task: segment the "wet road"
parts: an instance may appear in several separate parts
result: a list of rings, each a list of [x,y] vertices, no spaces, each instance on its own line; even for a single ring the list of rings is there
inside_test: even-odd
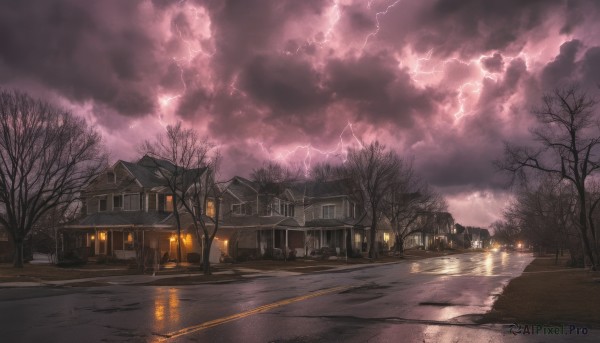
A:
[[[0,342],[72,342],[89,341],[118,342],[122,341],[217,342],[454,342],[528,342],[533,341],[558,342],[570,339],[593,342],[599,339],[598,333],[591,332],[584,337],[511,335],[508,328],[498,325],[475,325],[474,319],[489,310],[495,298],[510,279],[519,275],[532,258],[527,254],[490,253],[465,254],[341,271],[292,276],[251,279],[243,282],[174,287],[138,286],[120,286],[81,288],[0,289]]]

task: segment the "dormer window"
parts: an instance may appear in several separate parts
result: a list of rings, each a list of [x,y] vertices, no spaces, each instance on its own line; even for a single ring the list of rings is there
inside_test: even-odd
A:
[[[110,171],[108,171],[106,175],[107,175],[107,183],[116,183],[115,174],[114,172]]]

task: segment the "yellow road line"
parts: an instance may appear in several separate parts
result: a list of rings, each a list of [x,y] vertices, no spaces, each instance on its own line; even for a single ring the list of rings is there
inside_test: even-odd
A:
[[[155,334],[162,337],[158,341],[163,341],[206,329],[226,323],[276,308],[293,303],[328,294],[341,292],[355,287],[357,286],[340,286],[331,288],[310,293],[302,296],[286,299],[273,303],[261,306],[250,310],[225,317],[209,321],[196,325],[188,327],[175,331],[164,334]]]

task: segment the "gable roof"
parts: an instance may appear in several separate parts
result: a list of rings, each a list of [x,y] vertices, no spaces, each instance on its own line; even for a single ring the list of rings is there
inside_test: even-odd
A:
[[[303,182],[305,186],[305,195],[308,197],[324,197],[343,196],[349,194],[349,188],[346,179],[339,179],[338,180],[324,181],[309,181]]]
[[[123,161],[122,160],[118,162],[121,163],[143,187],[150,188],[160,186],[164,186],[165,182],[149,168],[134,163]]]

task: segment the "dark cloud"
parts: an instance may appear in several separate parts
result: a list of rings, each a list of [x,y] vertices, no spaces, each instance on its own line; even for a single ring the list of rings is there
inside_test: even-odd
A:
[[[455,52],[464,57],[469,57],[495,50],[503,50],[515,44],[519,45],[526,41],[526,34],[540,27],[552,12],[564,7],[564,1],[558,0],[538,0],[526,1],[516,0],[494,1],[462,0],[428,0],[399,4],[389,9],[389,15],[381,17],[381,30],[379,37],[387,43],[402,45],[410,42],[416,50],[423,53],[433,49],[435,53],[441,56],[447,56]]]
[[[138,7],[134,2],[107,1],[91,4],[85,4],[78,1],[45,1],[27,2],[11,1],[9,6],[4,6],[0,13],[0,57],[6,65],[27,77],[34,79],[48,87],[58,90],[67,97],[80,102],[91,100],[103,103],[126,115],[140,116],[152,112],[154,108],[154,100],[151,87],[146,83],[145,75],[148,70],[157,69],[152,53],[154,46],[150,33],[144,26],[136,24]]]
[[[560,46],[560,53],[553,61],[547,64],[541,74],[541,83],[547,88],[552,88],[565,83],[570,82],[576,77],[577,63],[576,58],[579,51],[582,47],[582,43],[578,40],[575,39],[564,43]]]
[[[333,59],[327,64],[326,71],[328,78],[327,86],[333,94],[335,99],[347,101],[360,110],[359,116],[364,120],[373,123],[382,124],[386,123],[405,128],[411,127],[415,121],[429,117],[437,107],[437,102],[443,100],[443,95],[432,89],[418,89],[406,71],[398,67],[398,62],[385,52],[376,55],[364,54],[357,58]]]
[[[316,109],[324,104],[328,99],[328,95],[318,87],[322,77],[316,72],[308,61],[300,59],[293,55],[277,55],[273,56],[257,55],[245,66],[241,72],[239,80],[240,87],[256,101],[270,108],[275,116],[283,116],[292,115]]]
[[[482,64],[487,71],[496,73],[499,72],[503,71],[504,65],[503,57],[500,53],[496,52],[492,57],[485,57],[481,59],[482,63]]]
[[[544,0],[512,0],[494,1],[464,0],[380,1],[287,0],[283,1],[159,0],[82,2],[74,0],[37,0],[26,2],[8,0],[0,5],[0,87],[18,87],[40,96],[50,97],[77,110],[114,140],[109,145],[119,147],[135,136],[144,137],[147,127],[154,127],[180,119],[205,133],[221,144],[227,175],[247,173],[265,158],[289,154],[289,163],[307,163],[309,155],[316,160],[354,140],[347,123],[353,123],[354,134],[367,142],[378,138],[407,156],[415,156],[417,171],[438,188],[456,195],[481,190],[500,192],[504,184],[490,163],[502,153],[502,141],[527,142],[532,119],[529,109],[538,103],[543,92],[567,82],[580,82],[593,92],[600,81],[600,41],[596,36],[600,6],[598,1]],[[116,157],[133,155],[125,147]]]

